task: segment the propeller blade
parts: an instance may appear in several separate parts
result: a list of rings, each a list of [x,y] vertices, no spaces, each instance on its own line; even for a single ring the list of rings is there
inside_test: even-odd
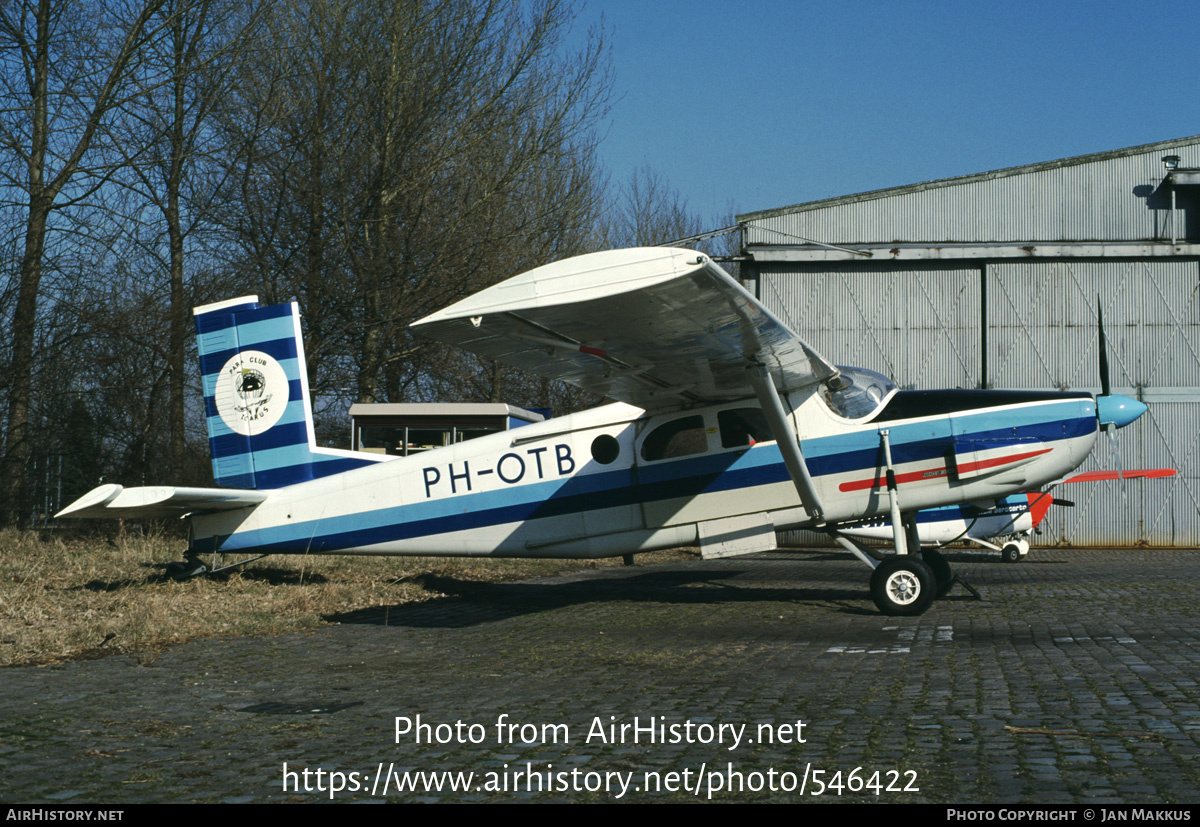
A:
[[[1108,357],[1107,356],[1107,343],[1104,328],[1102,310],[1099,294],[1097,297],[1097,303],[1099,335],[1099,366],[1101,387],[1103,396],[1107,396],[1111,395]]]

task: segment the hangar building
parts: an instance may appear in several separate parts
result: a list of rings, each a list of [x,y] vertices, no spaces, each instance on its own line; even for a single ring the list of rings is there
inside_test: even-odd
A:
[[[878,369],[902,387],[1031,388],[1099,391],[1097,301],[1103,309],[1113,390],[1146,401],[1150,414],[1117,433],[1114,446],[1102,436],[1084,469],[1122,468],[1174,467],[1180,472],[1174,479],[1077,484],[1057,489],[1056,495],[1076,502],[1076,508],[1052,508],[1037,544],[1200,546],[1200,161],[1200,136],[805,203],[739,216],[743,281],[769,308],[832,362]]]

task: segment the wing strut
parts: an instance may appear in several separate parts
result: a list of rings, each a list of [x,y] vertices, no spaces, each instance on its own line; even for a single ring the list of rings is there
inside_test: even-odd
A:
[[[750,380],[773,436],[777,443],[791,477],[806,510],[819,528],[825,525],[823,510],[794,431],[789,424],[781,399],[767,367],[761,364],[753,364],[748,368]]]

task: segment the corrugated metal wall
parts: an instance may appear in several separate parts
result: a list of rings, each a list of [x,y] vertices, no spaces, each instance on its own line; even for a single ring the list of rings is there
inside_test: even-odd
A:
[[[804,336],[805,341],[833,363],[865,367],[884,373],[907,387],[972,387],[977,380],[980,355],[979,321],[980,277],[978,268],[954,266],[939,267],[922,263],[905,266],[849,266],[832,271],[814,268],[759,271],[760,298],[775,314]]]

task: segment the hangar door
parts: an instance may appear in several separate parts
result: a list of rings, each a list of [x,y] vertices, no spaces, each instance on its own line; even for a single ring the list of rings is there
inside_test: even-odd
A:
[[[1132,425],[1115,433],[1112,443],[1103,435],[1082,470],[1111,470],[1117,468],[1173,467],[1180,471],[1175,478],[1071,485],[1055,493],[1076,503],[1076,508],[1051,508],[1039,542],[1043,544],[1194,546],[1200,543],[1200,307],[1197,302],[1200,265],[1194,261],[1164,260],[1093,261],[1077,260],[991,263],[986,266],[987,380],[994,387],[1099,390],[1097,316],[1097,297],[1103,308],[1113,392],[1143,399],[1150,412]]]
[[[920,267],[898,268],[896,264],[846,267],[831,270],[793,265],[777,268],[759,264],[757,292],[761,301],[821,354],[835,364],[865,367],[885,374],[902,388],[977,387],[980,359],[979,315],[980,277],[978,267],[935,267],[923,262]]]

